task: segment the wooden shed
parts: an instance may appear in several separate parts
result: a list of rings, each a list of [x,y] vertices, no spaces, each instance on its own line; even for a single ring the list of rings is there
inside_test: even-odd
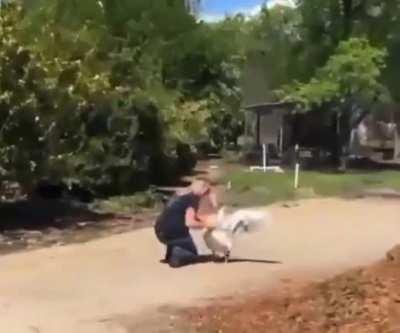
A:
[[[276,103],[268,103],[249,105],[245,107],[246,112],[246,136],[254,137],[254,144],[259,147],[264,144],[274,148],[280,155],[289,147],[291,140],[291,129],[289,123],[289,118],[295,106],[294,103],[278,102]]]
[[[269,152],[276,152],[277,157],[281,157],[298,143],[304,149],[330,152],[334,150],[337,140],[337,123],[335,113],[315,110],[304,113],[296,111],[296,104],[285,102],[275,102],[250,105],[246,106],[246,136],[253,138],[253,145],[258,148],[265,143],[268,147]],[[371,113],[351,129],[352,134],[349,143],[349,154],[354,156],[373,157],[383,153],[387,158],[400,159],[399,120],[394,118],[393,112],[389,112],[389,116],[382,112],[378,115]],[[364,133],[365,139],[361,140],[361,133]]]

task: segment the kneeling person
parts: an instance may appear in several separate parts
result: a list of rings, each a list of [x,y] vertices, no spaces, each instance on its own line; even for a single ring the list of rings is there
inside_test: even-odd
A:
[[[165,257],[165,261],[172,267],[178,267],[192,263],[196,261],[198,253],[196,247],[190,234],[190,229],[197,229],[212,228],[213,220],[208,217],[201,217],[198,212],[201,199],[208,197],[213,206],[217,206],[216,198],[208,182],[202,180],[193,182],[188,193],[179,195],[171,200],[158,218],[155,225],[155,232],[158,239],[161,243],[165,244],[167,248]]]

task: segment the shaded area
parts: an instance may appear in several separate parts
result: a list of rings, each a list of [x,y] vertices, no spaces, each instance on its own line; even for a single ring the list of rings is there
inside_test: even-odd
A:
[[[36,199],[11,202],[0,203],[0,255],[25,250],[35,249],[50,246],[86,242],[94,239],[131,231],[151,225],[154,219],[154,213],[150,211],[130,216],[124,216],[117,214],[96,212],[90,209],[86,205],[72,201]]]
[[[360,159],[355,159],[350,161],[349,166],[356,169],[363,170],[367,170],[372,172],[375,171],[380,171],[389,170],[400,171],[400,160],[399,160],[377,161],[369,158],[358,158]]]
[[[152,225],[159,210],[179,188],[187,187],[193,178],[207,176],[207,171],[200,169],[192,170],[189,175],[178,180],[169,187],[153,187],[144,192],[137,192],[131,196],[121,196],[97,199],[84,188],[74,188],[73,192],[67,189],[64,184],[44,181],[36,188],[35,195],[27,199],[19,199],[22,195],[12,187],[7,201],[0,202],[0,254],[4,254],[22,250],[73,243],[86,242],[94,239],[116,234],[127,232]]]
[[[73,224],[84,221],[99,221],[115,217],[115,214],[102,214],[92,211],[85,205],[71,201],[36,199],[30,200],[22,200],[14,202],[4,202],[0,203],[0,214],[1,218],[0,227],[0,232],[7,230],[13,230],[23,228],[33,230],[54,226],[60,228],[65,228]]]

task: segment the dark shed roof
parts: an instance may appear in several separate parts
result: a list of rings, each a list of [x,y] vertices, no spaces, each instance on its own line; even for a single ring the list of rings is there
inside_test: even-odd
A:
[[[280,109],[283,111],[287,110],[289,108],[293,108],[297,104],[290,102],[274,102],[270,103],[264,103],[249,105],[244,107],[244,109],[253,112],[263,114],[272,112],[273,110]]]

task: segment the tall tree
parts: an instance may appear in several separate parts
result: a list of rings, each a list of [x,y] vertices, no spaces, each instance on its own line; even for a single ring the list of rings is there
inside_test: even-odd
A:
[[[74,175],[77,180],[95,188],[109,189],[118,184],[125,188],[137,188],[135,182],[154,176],[159,181],[164,181],[179,170],[188,168],[182,166],[182,143],[195,143],[203,138],[211,138],[218,144],[235,140],[237,133],[236,115],[240,105],[241,93],[239,87],[243,52],[238,41],[241,35],[234,20],[219,25],[210,25],[197,21],[188,11],[183,0],[116,0],[89,0],[84,2],[53,0],[38,0],[21,10],[15,6],[10,6],[1,17],[13,18],[12,28],[9,32],[12,43],[0,47],[5,64],[1,69],[2,89],[0,94],[3,102],[0,123],[10,134],[10,140],[0,139],[0,147],[13,152],[8,160],[0,160],[0,166],[7,170],[6,177],[23,179],[11,174],[16,165],[15,155],[23,157],[18,169],[32,175],[31,164],[35,175],[24,178],[33,180],[46,175],[64,179]],[[8,109],[19,109],[14,115],[25,115],[10,126],[7,115]],[[14,64],[20,51],[30,56],[22,63]],[[41,71],[34,73],[34,85],[24,79],[33,75],[31,67],[40,67]],[[24,131],[17,128],[23,125],[38,132]],[[21,79],[21,86],[15,85],[15,78]],[[38,147],[25,146],[39,141]]]
[[[298,103],[301,110],[306,111],[319,107],[327,112],[335,113],[337,121],[337,145],[333,155],[338,159],[342,156],[342,167],[345,167],[345,160],[351,129],[366,115],[358,113],[361,106],[368,105],[367,109],[362,111],[370,112],[373,105],[377,100],[387,99],[389,95],[385,87],[381,82],[382,72],[385,67],[386,50],[372,47],[367,39],[352,38],[346,41],[341,42],[335,52],[324,66],[317,70],[316,74],[308,83],[297,83],[278,93],[285,100],[292,101]]]
[[[400,38],[398,32],[400,28],[400,2],[396,0],[388,0],[383,2],[378,0],[329,0],[325,1],[311,0],[298,0],[298,6],[302,19],[302,23],[299,30],[302,36],[302,52],[309,61],[298,66],[303,68],[312,76],[315,69],[323,65],[334,51],[340,42],[351,37],[367,37],[374,46],[384,47],[388,50],[387,67],[384,73],[384,79],[395,98],[399,98],[396,80],[400,69],[399,53],[400,47]]]

